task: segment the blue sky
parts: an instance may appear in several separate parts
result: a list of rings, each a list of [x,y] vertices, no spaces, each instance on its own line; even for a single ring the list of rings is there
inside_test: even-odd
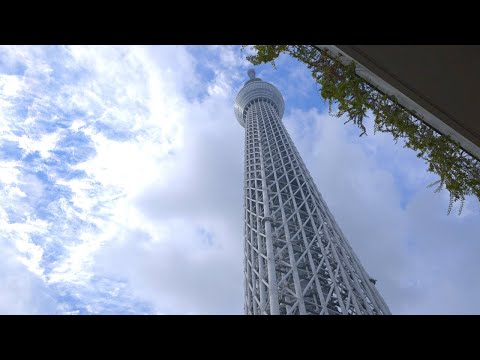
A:
[[[233,99],[247,78],[246,71],[251,67],[238,46],[72,46],[1,46],[0,57],[0,313],[29,314],[241,314],[243,310],[242,245],[243,131],[233,116]],[[475,257],[480,249],[480,209],[475,199],[467,199],[463,214],[447,216],[448,194],[444,191],[437,194],[425,187],[437,179],[420,159],[385,134],[373,135],[371,120],[366,121],[370,136],[359,138],[358,128],[330,115],[307,68],[295,60],[282,55],[275,69],[269,64],[256,67],[257,76],[278,86],[286,101],[285,124],[329,206],[366,269],[378,281],[377,286],[394,314],[443,313],[480,313],[480,292],[475,285],[480,269]]]

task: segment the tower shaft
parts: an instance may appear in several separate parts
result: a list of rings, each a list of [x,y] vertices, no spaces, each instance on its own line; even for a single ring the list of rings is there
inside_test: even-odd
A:
[[[237,99],[237,119],[241,113],[241,124],[245,126],[245,223],[244,227],[245,275],[245,314],[390,314],[389,309],[373,284],[327,207],[282,122],[283,106],[275,96],[255,95],[255,88],[263,83],[277,90],[272,85],[259,81],[251,83],[247,93],[243,88]]]

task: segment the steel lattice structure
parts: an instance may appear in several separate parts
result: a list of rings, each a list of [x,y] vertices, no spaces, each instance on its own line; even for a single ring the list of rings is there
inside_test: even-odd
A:
[[[255,71],[249,70],[249,79],[237,95],[235,106],[235,115],[246,131],[245,144],[245,224],[244,228],[245,242],[245,314],[390,314],[388,307],[378,292],[340,229],[317,188],[281,120],[284,112],[284,101],[282,95],[274,86],[255,77]]]

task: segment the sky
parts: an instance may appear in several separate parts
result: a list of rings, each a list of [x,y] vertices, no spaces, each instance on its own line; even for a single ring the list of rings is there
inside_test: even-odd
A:
[[[235,118],[233,110],[234,98],[247,79],[249,64],[239,46],[0,46],[0,314],[243,314],[243,171],[244,131]],[[258,77],[279,87],[287,105],[283,121],[329,207],[369,275],[378,280],[377,287],[394,314],[480,314],[480,206],[475,198],[468,198],[460,217],[457,203],[448,217],[448,191],[435,192],[427,186],[438,179],[420,158],[385,134],[373,134],[372,119],[366,121],[368,136],[359,137],[359,129],[342,119],[330,115],[306,66],[282,54],[274,69],[269,63],[255,67]]]

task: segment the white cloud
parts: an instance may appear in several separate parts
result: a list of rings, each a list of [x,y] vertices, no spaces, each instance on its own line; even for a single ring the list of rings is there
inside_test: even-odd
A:
[[[32,302],[36,294],[48,294],[47,288],[71,294],[83,306],[82,311],[105,314],[111,309],[144,312],[145,308],[135,308],[137,299],[150,303],[153,313],[243,313],[243,130],[233,116],[233,103],[237,88],[243,84],[248,65],[237,47],[216,46],[203,48],[173,47],[8,47],[0,48],[6,63],[22,62],[26,67],[23,77],[9,78],[9,85],[2,98],[10,107],[0,113],[1,138],[17,142],[27,152],[40,151],[43,167],[31,169],[20,160],[0,163],[0,224],[4,230],[3,245],[12,253],[12,262],[2,268],[6,274],[0,282],[5,294],[0,300],[0,312],[11,313],[55,312],[79,313],[74,304],[45,300],[41,305]],[[291,109],[285,122],[326,201],[369,273],[380,282],[376,284],[394,313],[478,312],[479,293],[472,285],[479,270],[475,264],[476,236],[480,231],[473,201],[468,202],[463,217],[445,217],[447,198],[426,188],[432,178],[421,161],[382,134],[358,139],[358,131],[339,120],[317,112]],[[95,152],[88,160],[72,166],[71,170],[84,170],[86,177],[62,178],[51,165],[45,165],[69,130],[84,134],[92,141]],[[27,170],[44,170],[56,186],[63,186],[72,193],[59,194],[46,209],[55,220],[35,220],[38,205],[53,193],[38,176],[28,175]],[[38,122],[42,116],[47,123],[67,121],[62,129],[47,133],[38,132]],[[15,115],[13,106],[20,95],[33,100],[23,115]],[[205,83],[198,69],[202,67],[213,73],[214,78]],[[17,277],[24,279],[21,287],[14,288],[6,282]],[[302,79],[302,69],[296,66],[289,79]],[[9,212],[14,210],[27,218],[9,221]],[[34,234],[43,236],[44,242],[33,241]],[[19,133],[17,126],[23,126],[26,133]],[[406,201],[404,186],[411,193]],[[275,84],[282,79],[266,78]],[[54,243],[62,250],[48,248]],[[46,255],[54,260],[42,261]],[[16,296],[24,302],[13,302]]]
[[[155,305],[156,311],[164,313],[242,313],[243,286],[242,267],[242,180],[243,130],[231,116],[232,89],[229,89],[230,99],[220,95],[192,105],[188,109],[183,120],[182,147],[161,167],[164,172],[163,177],[146,188],[135,197],[135,204],[143,220],[143,224],[137,221],[129,222],[127,231],[117,233],[116,240],[100,252],[98,266],[106,272],[120,274],[125,277],[139,295],[146,297]],[[209,240],[197,229],[208,229],[213,239]],[[120,265],[125,263],[132,264],[127,268]]]
[[[0,166],[0,182],[3,184],[9,184],[14,183],[17,181],[19,174],[20,176],[20,171],[18,168],[21,164],[17,161],[3,161]]]
[[[27,135],[23,135],[18,139],[18,143],[19,147],[23,149],[28,153],[38,151],[43,158],[48,158],[50,155],[50,151],[55,149],[55,147],[60,135],[60,132],[53,132],[55,133],[45,134],[37,141],[34,140]]]
[[[425,187],[434,180],[429,176],[408,174],[413,170],[426,173],[426,165],[409,150],[402,150],[389,139],[373,136],[359,140],[357,131],[344,125],[342,120],[311,112],[294,111],[291,116],[285,119],[286,124],[331,211],[369,274],[379,281],[377,286],[393,313],[478,313],[480,309],[472,304],[478,303],[480,292],[474,287],[466,286],[465,278],[470,284],[480,269],[475,266],[476,261],[470,254],[480,245],[476,234],[480,233],[480,224],[476,219],[479,215],[472,212],[461,217],[445,215],[449,198],[446,193],[435,194]],[[402,157],[401,168],[395,169],[395,176],[401,176],[403,185],[412,187],[414,192],[405,209],[401,206],[402,191],[395,179],[392,168],[383,161]],[[371,146],[378,146],[378,151],[388,154],[384,156],[371,156]],[[456,294],[444,301],[440,293]],[[390,155],[401,151],[410,153],[399,155]],[[433,255],[440,251],[444,257]],[[458,279],[461,273],[465,274],[462,280]]]
[[[0,278],[0,314],[49,314],[56,313],[56,303],[49,293],[42,281],[23,266],[17,259],[14,251],[5,247],[2,243],[0,254],[0,271],[2,275]]]
[[[23,84],[21,79],[18,77],[14,75],[0,75],[0,94],[2,94],[2,97],[11,97],[16,95],[21,89]]]

